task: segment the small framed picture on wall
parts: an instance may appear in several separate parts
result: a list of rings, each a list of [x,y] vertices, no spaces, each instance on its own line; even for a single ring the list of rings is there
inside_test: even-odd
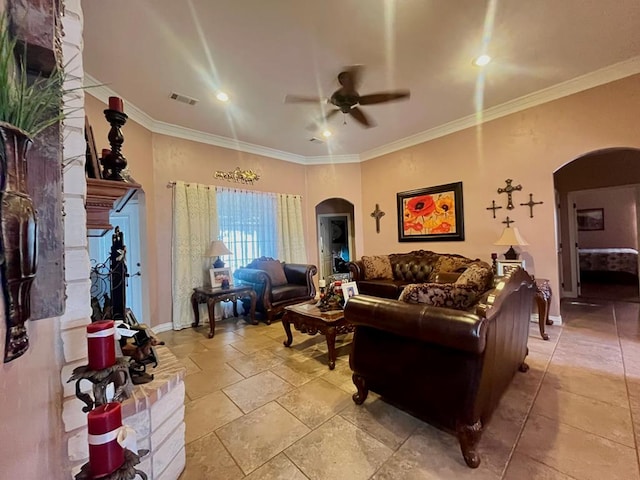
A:
[[[525,269],[525,260],[497,260],[497,276],[503,276],[507,275],[510,271],[515,269],[518,267]]]

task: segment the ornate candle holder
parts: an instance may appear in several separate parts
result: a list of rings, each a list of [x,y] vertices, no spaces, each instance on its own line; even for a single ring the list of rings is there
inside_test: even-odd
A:
[[[149,450],[138,450],[137,454],[129,449],[124,450],[125,461],[123,465],[115,471],[108,475],[103,477],[102,480],[114,480],[133,479],[137,476],[144,480],[147,480],[147,475],[142,471],[135,468],[140,462],[140,458],[148,454]],[[95,477],[91,474],[90,463],[86,463],[81,467],[81,471],[75,476],[75,480],[91,480]]]
[[[127,159],[121,154],[121,149],[124,139],[120,128],[126,123],[128,116],[122,112],[116,110],[106,109],[104,112],[105,117],[110,124],[111,128],[108,135],[108,139],[111,146],[111,152],[102,159],[104,169],[104,173],[103,177],[108,180],[121,181],[126,181],[121,172],[127,167]]]
[[[115,393],[113,401],[120,402],[130,397],[133,389],[129,370],[130,362],[128,357],[119,357],[114,365],[104,369],[98,370],[90,370],[88,365],[79,366],[73,370],[72,375],[67,382],[76,381],[75,393],[77,397],[87,405],[81,408],[85,413],[90,411],[95,407],[108,403],[106,396],[106,391],[108,384],[113,383]],[[87,393],[82,392],[80,388],[80,383],[82,379],[90,381],[93,385],[93,398]]]

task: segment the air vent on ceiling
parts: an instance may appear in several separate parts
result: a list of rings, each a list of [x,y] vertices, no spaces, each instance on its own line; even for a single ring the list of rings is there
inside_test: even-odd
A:
[[[174,92],[170,94],[170,98],[177,101],[188,104],[189,105],[194,105],[199,102],[198,101],[197,99],[183,95]]]

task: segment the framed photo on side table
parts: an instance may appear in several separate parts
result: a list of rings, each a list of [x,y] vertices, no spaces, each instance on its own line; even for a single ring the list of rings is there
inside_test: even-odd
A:
[[[224,279],[228,280],[228,286],[233,286],[233,278],[230,272],[230,268],[213,268],[209,269],[211,282],[211,286],[214,288],[221,288]]]
[[[525,269],[525,260],[497,260],[497,276],[502,276],[507,275],[509,271],[514,269],[518,267]]]
[[[352,297],[358,295],[358,291],[357,284],[356,282],[346,282],[341,284],[344,300],[345,306],[351,296]]]

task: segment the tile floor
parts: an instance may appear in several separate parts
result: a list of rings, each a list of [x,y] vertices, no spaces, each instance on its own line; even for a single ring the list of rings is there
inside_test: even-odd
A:
[[[372,393],[363,406],[355,406],[350,397],[355,390],[351,382],[348,358],[351,336],[340,337],[336,370],[328,371],[324,336],[312,337],[295,332],[292,348],[283,347],[284,332],[281,323],[253,326],[235,318],[217,322],[215,338],[207,339],[208,326],[160,335],[188,368],[186,379],[186,420],[187,466],[180,480],[203,479],[310,479],[335,480],[448,479],[640,480],[637,451],[640,441],[640,304],[603,301],[579,301],[562,303],[563,326],[549,326],[550,341],[540,340],[535,323],[530,325],[528,374],[517,374],[479,443],[483,462],[476,471],[465,467],[456,439],[388,405]]]

